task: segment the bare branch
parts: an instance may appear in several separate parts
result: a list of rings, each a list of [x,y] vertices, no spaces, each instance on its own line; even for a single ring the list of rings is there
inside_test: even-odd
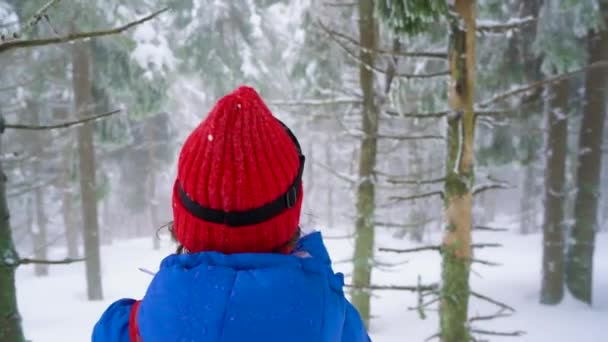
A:
[[[90,38],[94,38],[112,35],[119,34],[131,28],[150,20],[168,10],[168,8],[164,8],[140,19],[119,27],[113,29],[105,30],[74,33],[59,37],[36,39],[17,39],[1,43],[0,44],[0,53],[4,53],[10,50],[22,48],[29,48],[50,45],[63,43]]]
[[[21,196],[29,193],[37,189],[46,187],[51,185],[55,183],[59,180],[59,177],[54,177],[56,178],[52,178],[45,181],[40,181],[36,184],[31,185],[27,186],[19,187],[15,190],[16,189],[11,189],[11,191],[7,193],[7,198],[12,198]]]
[[[505,23],[497,24],[484,24],[482,22],[476,26],[477,31],[484,33],[502,33],[510,30],[519,29],[523,27],[532,23],[535,23],[537,19],[533,17],[528,17],[524,18],[516,18],[512,19]]]
[[[497,313],[492,315],[478,316],[471,317],[468,322],[491,320],[499,318],[509,317],[513,315],[509,313],[504,313],[504,309],[500,309]]]
[[[469,259],[471,263],[477,263],[488,266],[502,266],[502,264],[494,262],[484,260],[480,259],[476,259],[472,258],[470,259]]]
[[[524,331],[503,332],[485,330],[477,329],[471,329],[470,332],[473,333],[482,335],[503,336],[508,336],[517,337],[525,335]]]
[[[413,195],[409,196],[391,196],[390,199],[399,202],[413,200],[430,197],[439,196],[442,198],[444,197],[443,191],[434,191],[432,192],[426,193]]]
[[[479,248],[477,249],[486,248],[498,248],[503,246],[502,244],[494,243],[473,243],[472,245],[471,243],[471,248]]]
[[[77,120],[71,121],[50,125],[37,125],[15,124],[5,124],[4,127],[5,129],[26,130],[33,130],[35,131],[68,128],[76,125],[80,125],[88,122],[93,121],[116,114],[122,112],[122,110],[115,110],[109,112],[83,118]]]
[[[357,179],[351,176],[343,174],[324,164],[320,162],[314,161],[313,160],[313,164],[321,167],[339,179],[340,179],[350,184],[355,184],[357,181]]]
[[[403,113],[396,110],[385,110],[384,113],[390,116],[410,118],[427,119],[434,119],[441,118],[447,115],[448,111],[443,111],[424,113]]]
[[[486,108],[493,104],[503,101],[511,97],[519,95],[548,84],[562,81],[586,71],[597,68],[608,67],[608,60],[603,60],[591,64],[585,67],[566,73],[545,79],[536,81],[527,85],[522,86],[506,92],[497,95],[477,105],[478,108]]]
[[[82,262],[86,260],[85,258],[68,258],[61,260],[52,260],[36,259],[22,258],[24,259],[19,259],[15,266],[19,265],[36,264],[55,265],[70,264],[80,262]]]
[[[446,180],[445,176],[440,178],[425,180],[418,180],[414,179],[414,180],[401,179],[393,178],[389,178],[387,181],[392,184],[400,184],[417,185],[434,184],[438,183],[442,183]]]
[[[336,98],[334,99],[311,99],[289,100],[276,100],[266,102],[270,105],[277,106],[317,106],[340,105],[360,105],[362,102],[362,100],[355,98]]]
[[[445,137],[438,135],[427,135],[415,136],[399,135],[379,134],[375,137],[381,139],[401,140],[399,141],[410,140],[445,140]]]
[[[485,184],[478,186],[473,189],[473,195],[477,195],[481,193],[489,190],[498,189],[512,189],[515,187],[509,184],[499,183],[493,183],[491,184]]]
[[[317,20],[318,24],[340,48],[346,52],[349,57],[359,64],[370,70],[383,74],[387,72],[376,66],[367,64],[363,61],[343,43],[340,39],[336,38],[335,34],[324,25],[323,25],[321,21]],[[449,75],[449,71],[447,70],[437,72],[425,74],[415,74],[399,73],[395,73],[395,76],[402,78],[408,79],[417,78],[432,78],[440,76],[445,76]]]
[[[440,140],[444,141],[445,137],[438,135],[424,135],[418,136],[396,135],[386,134],[366,135],[362,132],[358,133],[353,133],[349,132],[348,135],[353,137],[362,139],[366,137],[374,137],[378,139],[386,139],[402,141],[415,140]]]
[[[400,112],[394,109],[384,110],[385,114],[390,116],[407,118],[424,119],[436,119],[441,118],[445,116],[449,113],[449,110],[445,110],[433,112],[423,113]],[[511,109],[496,109],[492,110],[476,110],[475,113],[476,116],[484,117],[488,117],[493,116],[502,115],[506,113],[511,113],[514,111]]]
[[[473,230],[484,231],[501,232],[505,232],[510,230],[507,228],[499,228],[484,226],[475,226],[474,225]]]
[[[385,285],[373,285],[365,286],[361,287],[350,284],[343,285],[348,288],[360,289],[373,291],[374,290],[410,291],[412,292],[429,291],[433,291],[437,290],[438,286],[437,284],[414,286]]]
[[[423,221],[412,223],[404,223],[402,224],[390,222],[375,221],[373,226],[388,228],[412,228],[427,224],[436,221],[436,219],[428,219]]]
[[[432,246],[426,246],[408,249],[404,249],[384,248],[379,248],[379,251],[385,252],[402,253],[412,253],[426,251],[437,251],[441,252],[442,248],[443,247],[439,245],[436,245]]]
[[[50,0],[35,13],[33,17],[29,20],[24,28],[22,28],[21,32],[22,33],[17,36],[21,36],[25,33],[33,28],[46,14],[49,8],[55,5],[61,1],[62,0]]]
[[[336,240],[351,239],[355,237],[357,235],[353,233],[353,234],[344,235],[340,236],[328,236],[324,235],[323,238],[323,239],[328,240]]]
[[[516,311],[514,308],[504,303],[498,301],[486,296],[473,291],[470,291],[471,296],[472,296],[490,303],[495,305],[501,308],[514,312]]]
[[[378,48],[376,49],[370,49],[366,47],[362,47],[359,41],[352,37],[340,32],[333,30],[328,29],[329,32],[335,36],[343,39],[357,46],[361,49],[366,52],[372,52],[391,56],[408,57],[434,58],[447,60],[447,53],[441,52],[407,52],[390,50]]]
[[[436,333],[426,338],[424,341],[427,342],[440,337],[440,333]]]

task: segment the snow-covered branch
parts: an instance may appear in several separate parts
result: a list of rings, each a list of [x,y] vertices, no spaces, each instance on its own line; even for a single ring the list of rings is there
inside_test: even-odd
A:
[[[67,128],[103,118],[122,112],[122,110],[116,110],[80,119],[56,124],[48,125],[38,125],[16,124],[5,124],[2,128],[6,129],[25,130],[35,130],[33,131]]]
[[[498,23],[491,21],[487,21],[479,20],[476,28],[478,32],[487,33],[501,33],[512,30],[519,29],[525,26],[536,22],[536,18],[532,17],[528,17],[524,18],[516,18],[512,19],[505,23]]]
[[[86,39],[119,34],[134,27],[152,19],[164,12],[168,10],[168,8],[164,8],[140,19],[112,29],[104,30],[73,33],[63,36],[49,38],[33,39],[15,39],[0,43],[0,54],[14,49],[25,48],[29,48],[57,44]]]

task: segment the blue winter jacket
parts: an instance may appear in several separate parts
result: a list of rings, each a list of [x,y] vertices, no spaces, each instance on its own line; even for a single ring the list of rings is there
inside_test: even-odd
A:
[[[343,290],[343,274],[333,272],[330,259],[320,233],[316,232],[301,238],[295,253],[291,255],[269,254],[235,254],[229,255],[213,252],[169,256],[162,261],[159,272],[155,275],[139,307],[137,319],[141,341],[146,342],[186,341],[191,342],[242,342],[246,341],[275,342],[370,342],[357,310],[345,298]],[[109,307],[95,326],[92,338],[92,342],[129,342],[129,318],[134,299],[121,299]]]

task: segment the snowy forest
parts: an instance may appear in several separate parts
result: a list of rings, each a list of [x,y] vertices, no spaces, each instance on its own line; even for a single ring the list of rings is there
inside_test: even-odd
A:
[[[257,89],[273,112],[295,132],[306,158],[302,223],[322,232],[333,260],[333,268],[344,274],[346,295],[359,312],[373,341],[455,341],[606,342],[603,326],[608,322],[608,13],[608,0],[126,0],[0,0],[0,342],[89,341],[94,324],[110,302],[128,296],[142,297],[161,259],[176,249],[167,225],[172,221],[171,202],[179,149],[188,133],[202,121],[219,97],[244,83]]]

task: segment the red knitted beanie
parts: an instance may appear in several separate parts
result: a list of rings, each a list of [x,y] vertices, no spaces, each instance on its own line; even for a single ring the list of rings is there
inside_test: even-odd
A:
[[[181,150],[178,163],[178,173],[173,192],[174,232],[178,241],[190,252],[214,251],[225,253],[270,252],[279,250],[288,244],[298,228],[303,196],[301,180],[304,160],[297,141],[289,129],[275,118],[254,89],[247,87],[241,87],[219,100],[207,117],[188,137]]]

